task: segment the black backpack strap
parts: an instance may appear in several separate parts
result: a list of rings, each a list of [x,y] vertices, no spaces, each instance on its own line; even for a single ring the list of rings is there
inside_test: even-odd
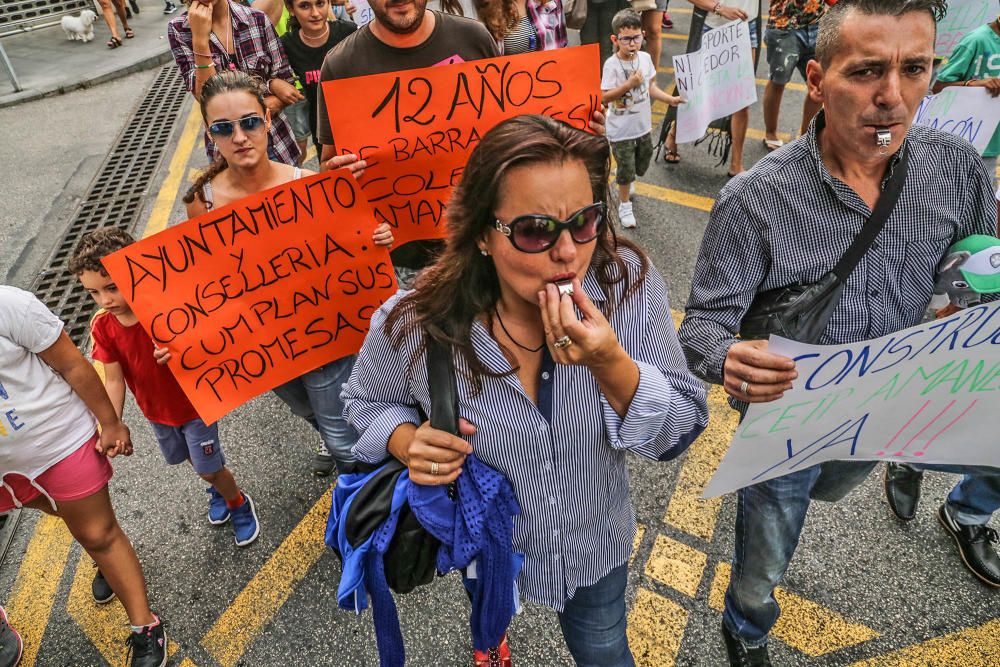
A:
[[[848,249],[833,268],[833,272],[841,282],[845,282],[882,229],[890,216],[898,200],[903,189],[908,168],[909,152],[908,143],[904,140],[899,160],[892,170],[888,183],[882,192],[871,215],[853,241]]]
[[[458,435],[458,414],[457,383],[451,346],[425,333],[428,381],[431,404],[430,424],[433,428]]]

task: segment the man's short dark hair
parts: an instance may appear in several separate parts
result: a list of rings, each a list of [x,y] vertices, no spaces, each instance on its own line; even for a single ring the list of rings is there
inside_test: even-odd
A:
[[[819,22],[819,29],[815,49],[815,57],[824,68],[828,66],[839,45],[841,25],[848,14],[853,11],[870,16],[899,16],[912,12],[927,12],[936,23],[944,17],[947,10],[946,0],[840,0],[828,9]]]
[[[642,29],[642,23],[640,15],[634,10],[630,8],[626,8],[621,10],[615,14],[611,22],[612,34],[617,35],[621,29]]]
[[[68,264],[69,272],[79,277],[84,271],[92,271],[106,275],[101,259],[135,242],[131,235],[120,229],[112,227],[104,227],[85,234],[80,241]]]

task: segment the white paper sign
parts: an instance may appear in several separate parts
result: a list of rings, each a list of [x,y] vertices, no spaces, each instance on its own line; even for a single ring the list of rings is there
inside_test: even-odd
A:
[[[374,20],[374,14],[372,9],[367,0],[349,0],[354,9],[354,13],[350,18],[359,28],[364,26]]]
[[[683,143],[695,141],[703,136],[711,121],[727,116],[756,102],[757,96],[748,22],[736,20],[707,32],[702,37],[702,48],[698,51],[673,57],[678,93],[688,101],[678,108],[676,142]]]
[[[997,16],[1000,5],[997,0],[947,0],[948,7],[946,16],[938,23],[935,47],[935,54],[940,57],[948,58],[961,38],[974,29],[991,21]]]
[[[981,155],[984,152],[1000,122],[1000,98],[993,98],[985,88],[952,86],[944,89],[938,95],[924,97],[914,119],[916,125],[926,125],[961,137],[969,141]]]
[[[1000,411],[997,407],[1000,387],[1000,301],[963,310],[947,318],[919,325],[875,340],[836,346],[805,345],[777,337],[770,338],[769,350],[796,360],[798,375],[793,388],[777,401],[752,405],[734,435],[729,450],[704,493],[709,498],[831,460],[870,460],[1000,466]]]

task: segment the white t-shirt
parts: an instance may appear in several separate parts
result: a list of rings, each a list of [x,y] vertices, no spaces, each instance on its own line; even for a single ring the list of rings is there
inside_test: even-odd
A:
[[[604,91],[615,89],[624,84],[636,69],[642,72],[644,83],[628,92],[623,96],[609,105],[606,126],[607,136],[613,142],[636,139],[652,131],[651,107],[649,93],[649,81],[656,76],[656,70],[648,53],[640,50],[632,61],[621,60],[615,53],[604,63],[601,87]]]
[[[37,355],[52,346],[63,331],[63,323],[31,293],[13,287],[0,285],[0,477],[15,472],[32,479],[77,450],[96,432],[96,421],[86,406],[65,380]]]
[[[723,4],[726,6],[742,10],[748,15],[748,22],[752,22],[756,19],[761,8],[758,0],[725,0]],[[713,29],[730,22],[730,20],[723,17],[712,12],[709,12],[705,19],[705,24]]]

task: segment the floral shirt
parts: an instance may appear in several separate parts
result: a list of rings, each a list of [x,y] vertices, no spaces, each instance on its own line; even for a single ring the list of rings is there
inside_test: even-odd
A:
[[[816,24],[825,12],[827,4],[822,0],[771,0],[767,29],[786,29],[790,30],[808,27]]]

